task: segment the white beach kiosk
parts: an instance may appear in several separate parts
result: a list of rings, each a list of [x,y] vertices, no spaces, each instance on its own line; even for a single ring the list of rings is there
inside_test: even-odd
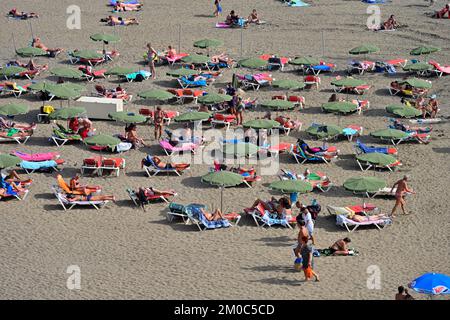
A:
[[[75,107],[82,107],[86,109],[86,113],[89,119],[94,119],[105,120],[109,120],[108,114],[115,112],[123,111],[123,100],[121,99],[95,97],[94,97],[83,96],[75,101]]]

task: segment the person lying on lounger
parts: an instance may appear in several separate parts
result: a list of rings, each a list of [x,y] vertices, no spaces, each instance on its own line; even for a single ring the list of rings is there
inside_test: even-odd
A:
[[[432,131],[432,127],[415,127],[407,125],[406,125],[399,120],[397,119],[393,121],[393,126],[395,129],[407,132],[411,132],[413,131],[419,133],[427,133],[431,131]]]
[[[349,255],[349,252],[348,245],[351,241],[351,239],[347,237],[346,238],[337,240],[334,244],[329,247],[330,251],[331,251],[332,255]]]
[[[251,208],[255,208],[259,205],[261,205],[264,209],[265,210],[269,211],[274,216],[271,218],[281,219],[286,218],[284,217],[292,215],[292,206],[290,200],[286,197],[282,197],[278,200],[272,196],[271,200],[270,200],[266,202],[259,199],[255,200]]]
[[[138,3],[139,4],[133,4],[123,3],[123,2],[118,0],[117,2],[116,0],[116,5],[115,5],[113,10],[116,12],[133,11],[139,11],[141,10],[143,5]]]
[[[111,26],[120,25],[126,25],[124,26],[131,25],[137,25],[139,24],[136,18],[129,18],[115,17],[110,15],[106,18],[101,19],[100,21],[102,22],[106,22],[108,26],[109,25]]]
[[[111,201],[115,202],[116,201],[115,196],[111,195],[91,195],[93,194],[87,195],[79,195],[69,194],[66,196],[69,201]]]
[[[23,139],[30,136],[31,134],[30,132],[26,131],[21,131],[18,129],[13,128],[6,131],[0,131],[0,138],[18,138]]]
[[[190,166],[187,164],[182,164],[166,163],[162,161],[159,157],[153,156],[153,161],[159,169],[170,169],[183,170],[185,169]]]
[[[84,195],[88,195],[92,193],[96,192],[100,190],[100,187],[96,186],[82,185],[80,182],[80,178],[79,174],[75,174],[70,180],[69,185],[71,191],[74,192],[82,192]],[[58,179],[62,179],[62,177],[59,173],[57,176]]]
[[[206,212],[204,208],[198,208],[208,221],[213,221],[226,220],[226,219],[223,215],[220,209],[218,208],[212,213],[210,213]]]
[[[36,126],[37,125],[33,122],[34,123],[15,122],[11,120],[8,120],[0,116],[0,128],[3,129],[18,129],[22,131],[29,131],[33,130]]]
[[[58,54],[62,52],[65,49],[61,48],[49,48],[42,43],[39,37],[35,38],[34,38],[32,42],[32,47],[39,48],[47,52],[49,56],[54,57]]]
[[[217,55],[213,55],[211,58],[211,62],[214,63],[218,63],[222,62],[226,63],[230,65],[233,61],[228,55],[223,52]]]
[[[7,189],[8,185],[10,185],[13,190],[17,192],[22,192],[26,190],[22,185],[24,184],[22,183],[31,183],[31,180],[26,180],[22,181],[17,173],[14,170],[4,177],[0,174],[0,188]]]
[[[321,147],[318,147],[310,148],[308,144],[304,141],[302,139],[298,139],[297,142],[297,147],[301,149],[305,154],[311,156],[320,155],[327,150],[327,148],[325,144]]]
[[[289,128],[294,129],[299,127],[300,123],[299,121],[293,120],[289,117],[281,115],[274,119],[286,128]]]
[[[148,197],[156,196],[161,195],[170,195],[175,196],[176,194],[177,193],[173,190],[159,190],[153,187],[150,187],[146,188],[139,188],[140,193],[142,191],[145,196]]]
[[[10,12],[9,10],[8,16],[16,18],[26,19],[33,18],[37,18],[39,17],[36,13],[30,12],[32,13],[28,13],[20,11],[19,11],[15,8],[13,8]]]

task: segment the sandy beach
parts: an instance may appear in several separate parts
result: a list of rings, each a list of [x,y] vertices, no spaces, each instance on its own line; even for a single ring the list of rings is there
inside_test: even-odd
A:
[[[118,200],[99,211],[82,208],[64,212],[51,190],[56,174],[36,173],[28,175],[34,181],[26,201],[0,201],[0,299],[362,299],[393,299],[398,285],[405,285],[425,272],[450,273],[448,196],[449,180],[450,127],[447,123],[434,125],[430,144],[405,143],[398,146],[398,158],[404,165],[395,172],[378,171],[360,172],[354,157],[353,141],[329,142],[341,151],[339,159],[328,166],[324,164],[298,165],[290,155],[281,155],[279,167],[300,173],[307,169],[324,171],[335,185],[328,193],[314,192],[299,196],[306,204],[316,198],[323,207],[315,226],[316,248],[326,248],[339,238],[349,236],[360,254],[355,257],[318,257],[314,267],[321,277],[321,282],[303,282],[303,274],[294,270],[291,248],[296,242],[298,230],[278,227],[258,228],[250,217],[244,217],[238,227],[201,232],[194,226],[168,222],[165,215],[168,205],[161,203],[149,204],[145,212],[132,204],[125,189],[151,185],[161,189],[176,189],[176,203],[204,203],[213,208],[220,206],[220,190],[200,182],[200,177],[208,172],[210,164],[197,164],[180,177],[163,175],[148,178],[141,168],[141,160],[148,153],[168,159],[153,137],[153,127],[139,125],[138,132],[151,146],[123,153],[127,164],[126,173],[117,178],[82,177],[82,183],[102,185],[104,194],[114,194]],[[444,65],[450,65],[450,19],[432,19],[425,14],[442,8],[446,2],[438,0],[432,8],[424,0],[395,0],[380,7],[383,21],[393,13],[400,22],[409,26],[393,32],[374,32],[366,29],[367,4],[354,0],[315,0],[310,7],[290,8],[275,0],[223,0],[221,22],[232,8],[245,18],[255,7],[267,24],[257,26],[253,25],[244,30],[214,28],[213,1],[143,0],[143,11],[120,13],[124,17],[137,17],[139,25],[113,28],[98,22],[112,12],[106,0],[89,1],[85,0],[2,0],[0,4],[2,16],[0,59],[2,65],[16,58],[14,48],[27,47],[34,33],[49,47],[61,47],[67,49],[101,49],[101,44],[91,41],[88,36],[97,32],[116,33],[122,40],[109,46],[122,53],[116,60],[100,67],[125,66],[144,68],[142,56],[149,41],[157,51],[163,51],[170,45],[183,52],[193,53],[203,51],[192,46],[194,41],[204,38],[218,38],[226,44],[213,52],[226,52],[236,59],[269,53],[288,57],[314,55],[337,64],[336,73],[321,75],[320,90],[299,91],[306,99],[306,110],[283,113],[300,120],[305,130],[313,121],[344,125],[358,124],[364,127],[363,141],[371,145],[384,146],[367,134],[387,127],[389,114],[384,110],[387,105],[399,102],[400,98],[391,96],[386,88],[391,81],[406,76],[401,70],[394,76],[378,73],[368,73],[358,77],[372,85],[372,89],[362,97],[370,101],[371,108],[362,114],[339,117],[323,113],[320,107],[334,91],[330,83],[336,75],[345,75],[350,49],[365,42],[377,45],[381,51],[367,57],[378,61],[397,58],[411,59],[410,50],[421,45],[439,46],[442,50],[432,54],[432,58]],[[418,193],[407,197],[408,216],[398,215],[393,224],[380,231],[375,228],[362,228],[350,234],[326,213],[326,205],[343,206],[362,203],[368,199],[353,195],[341,186],[350,176],[375,176],[385,179],[391,185],[406,174],[411,177],[410,186]],[[83,159],[97,154],[82,144],[73,144],[58,148],[48,140],[52,131],[52,124],[40,124],[26,145],[0,143],[0,154],[16,150],[30,153],[59,151],[66,162],[62,174],[66,180],[79,171]],[[224,194],[225,211],[241,212],[257,198],[265,199],[278,194],[269,191],[268,186],[278,176],[265,176],[252,188],[241,187],[227,188]],[[122,84],[135,98],[125,108],[135,111],[149,103],[137,98],[137,93],[148,89],[177,87],[176,80],[166,75],[169,66],[158,66],[156,80]],[[441,116],[449,116],[449,76],[430,78],[441,105]],[[25,95],[20,99],[0,97],[0,105],[20,101],[31,106],[28,115],[16,117],[18,121],[34,122],[42,102],[33,95]],[[81,30],[68,30],[66,8],[75,3],[81,8]],[[68,290],[66,268],[75,264],[81,268],[81,290]],[[24,11],[40,13],[40,18],[26,21],[8,19],[2,15],[14,7]],[[123,132],[123,125],[110,121],[93,121],[98,133],[113,134]],[[368,266],[379,266],[381,274],[381,289],[368,289]],[[246,96],[263,100],[284,92],[270,87],[255,91],[246,91]],[[36,58],[37,64],[48,63],[50,67],[69,66],[66,51],[54,59]],[[393,197],[369,199],[385,213],[389,213],[394,205]],[[302,75],[288,67],[286,71],[272,71],[274,79],[302,79]],[[207,92],[215,92],[230,82],[234,69],[226,71]],[[310,139],[305,132],[294,132],[288,136],[281,136],[280,141],[294,143],[300,136],[312,145],[322,144]],[[115,78],[87,83],[86,95],[95,90],[93,85],[118,86]],[[193,104],[162,105],[162,108],[184,112]],[[263,116],[263,110],[245,112],[245,120]],[[36,77],[36,81],[53,79],[47,71]],[[424,299],[423,295],[413,293],[415,298]],[[52,105],[59,107],[60,101],[54,100]],[[22,85],[31,81],[17,80]]]

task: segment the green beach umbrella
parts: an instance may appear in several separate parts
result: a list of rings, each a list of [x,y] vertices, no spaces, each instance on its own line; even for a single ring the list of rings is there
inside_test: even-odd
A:
[[[212,172],[205,175],[201,178],[201,181],[208,183],[215,186],[219,186],[221,190],[221,211],[223,211],[223,191],[225,187],[231,187],[241,185],[244,181],[244,177],[241,175],[233,172],[227,171],[219,171],[215,172]]]
[[[424,80],[416,78],[411,78],[404,81],[400,82],[400,84],[407,84],[415,88],[424,89],[428,89],[432,88],[432,83],[429,81]]]
[[[202,96],[198,98],[198,103],[205,104],[205,105],[222,103],[223,102],[227,102],[232,100],[232,96],[224,94],[210,93],[207,94]]]
[[[12,66],[1,69],[0,70],[0,76],[9,77],[13,76],[20,73],[27,71],[27,69],[22,67],[16,66]]]
[[[208,56],[204,55],[195,54],[191,54],[189,55],[184,57],[180,60],[184,63],[200,64],[204,64],[208,62],[210,59]]]
[[[119,122],[128,123],[126,124],[133,123],[143,123],[147,121],[146,117],[142,115],[131,113],[124,111],[120,111],[122,112],[117,112],[109,113],[108,116],[111,119]]]
[[[50,72],[52,75],[63,78],[80,79],[83,77],[83,73],[79,70],[71,68],[65,67],[56,67],[52,69],[51,68]]]
[[[17,103],[11,103],[4,105],[0,106],[0,115],[9,116],[14,116],[27,113],[29,109],[28,105]]]
[[[408,135],[409,134],[405,132],[400,130],[394,129],[383,129],[381,130],[375,131],[370,133],[370,135],[377,138],[386,139],[399,139],[406,138]]]
[[[120,37],[116,35],[112,34],[97,33],[90,36],[90,39],[97,42],[100,41],[104,42],[103,43],[103,50],[105,49],[105,45],[112,43],[118,42],[120,41]]]
[[[23,160],[18,157],[13,155],[5,154],[0,154],[0,170],[3,169],[9,168],[10,167],[14,167],[20,163]]]
[[[296,65],[303,65],[305,66],[318,65],[320,64],[320,60],[312,57],[299,57],[289,61],[289,64]]]
[[[337,126],[331,125],[313,125],[315,126],[310,126],[306,131],[309,135],[313,136],[319,139],[329,139],[337,136],[343,133],[343,129]]]
[[[135,68],[125,67],[113,67],[105,72],[105,75],[111,75],[124,76],[132,73],[135,72]]]
[[[39,48],[29,47],[25,47],[27,48],[20,48],[16,50],[16,52],[19,56],[26,57],[43,56],[47,55],[47,52]]]
[[[268,66],[268,62],[260,58],[246,58],[248,59],[243,59],[239,61],[238,60],[238,65],[242,67],[257,69],[264,68]]]
[[[271,100],[263,101],[261,104],[262,107],[265,107],[276,110],[285,110],[294,109],[295,107],[294,103],[293,103],[289,101],[278,99],[273,99],[275,100]]]
[[[434,67],[427,63],[412,63],[405,65],[402,70],[412,72],[428,71],[432,69]]]
[[[81,115],[86,113],[86,109],[81,107],[67,107],[69,108],[64,108],[58,109],[53,112],[49,115],[49,118],[53,120],[67,120],[71,118],[77,117]]]
[[[269,185],[269,189],[274,190],[280,191],[284,193],[304,193],[311,192],[313,189],[312,185],[308,182],[300,180],[281,180],[283,181],[278,181],[274,182]]]
[[[239,143],[227,143],[223,145],[223,153],[227,155],[233,155],[237,157],[242,157],[256,154],[258,152],[259,148],[258,146],[251,143],[237,142]]]
[[[200,71],[191,69],[183,68],[178,68],[180,69],[171,70],[166,73],[167,75],[176,77],[187,76],[198,75]]]
[[[75,51],[71,54],[75,57],[83,59],[100,59],[104,57],[103,54],[98,52],[94,50],[77,50],[79,51]]]
[[[76,83],[68,82],[64,82],[66,83],[56,84],[57,89],[59,87],[60,87],[68,89],[75,91],[81,92],[82,91],[85,89],[85,86]]]
[[[410,53],[410,55],[424,55],[436,52],[441,50],[442,49],[438,47],[428,46],[419,46],[421,47],[414,48]]]
[[[52,83],[43,81],[41,82],[32,83],[28,88],[31,90],[36,91],[43,91],[43,92],[50,88],[55,86],[56,84],[57,83]]]
[[[413,118],[422,115],[422,113],[420,110],[413,107],[410,107],[402,105],[390,105],[386,107],[386,111],[399,117],[406,118]]]
[[[175,95],[167,91],[159,89],[151,89],[153,90],[149,90],[138,93],[139,98],[148,99],[162,101],[166,101],[176,97],[175,96]]]
[[[372,152],[374,153],[366,153],[359,155],[355,157],[360,161],[368,162],[375,165],[385,166],[390,165],[398,161],[397,160],[396,158],[390,155],[385,154],[376,152]]]
[[[211,114],[206,112],[199,112],[194,111],[190,112],[184,113],[174,118],[174,121],[179,122],[190,122],[201,121],[209,119],[211,116]]]
[[[121,140],[115,137],[108,135],[103,134],[99,134],[86,138],[84,142],[89,145],[93,145],[103,147],[108,147],[112,148],[116,146],[121,143]]]
[[[332,81],[331,84],[340,87],[355,87],[359,86],[367,84],[366,83],[366,82],[362,80],[356,79],[352,77],[346,77],[341,79]]]
[[[194,42],[193,46],[198,48],[207,49],[213,47],[218,47],[223,45],[225,43],[221,40],[215,39],[203,39]]]
[[[376,192],[381,189],[385,187],[386,187],[386,182],[383,180],[378,178],[372,177],[353,177],[346,180],[343,185],[346,190],[357,192],[366,192],[364,193],[372,192]]]
[[[377,46],[370,44],[364,44],[360,46],[354,48],[349,51],[349,54],[357,55],[362,54],[366,54],[379,52],[380,50]]]
[[[81,92],[77,90],[75,90],[70,87],[66,86],[54,85],[55,86],[50,86],[45,89],[45,92],[60,99],[67,99],[65,100],[73,99],[77,98],[81,96]]]
[[[244,128],[263,129],[270,129],[272,128],[280,125],[277,121],[273,120],[263,119],[256,119],[254,120],[246,121],[243,125]]]
[[[329,102],[322,105],[322,109],[327,112],[346,114],[348,114],[357,111],[358,107],[356,104],[350,102],[344,101],[336,101],[334,102]]]
[[[277,80],[272,82],[272,85],[281,89],[292,90],[305,88],[304,87],[307,85],[303,82],[302,82],[294,80]]]

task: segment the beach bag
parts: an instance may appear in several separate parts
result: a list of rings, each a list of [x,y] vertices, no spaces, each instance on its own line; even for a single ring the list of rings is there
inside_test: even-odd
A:
[[[294,269],[297,271],[301,271],[302,269],[302,258],[300,257],[298,258],[296,258],[294,262]]]
[[[305,276],[307,279],[311,279],[313,276],[313,269],[309,266],[303,271],[305,272]]]

